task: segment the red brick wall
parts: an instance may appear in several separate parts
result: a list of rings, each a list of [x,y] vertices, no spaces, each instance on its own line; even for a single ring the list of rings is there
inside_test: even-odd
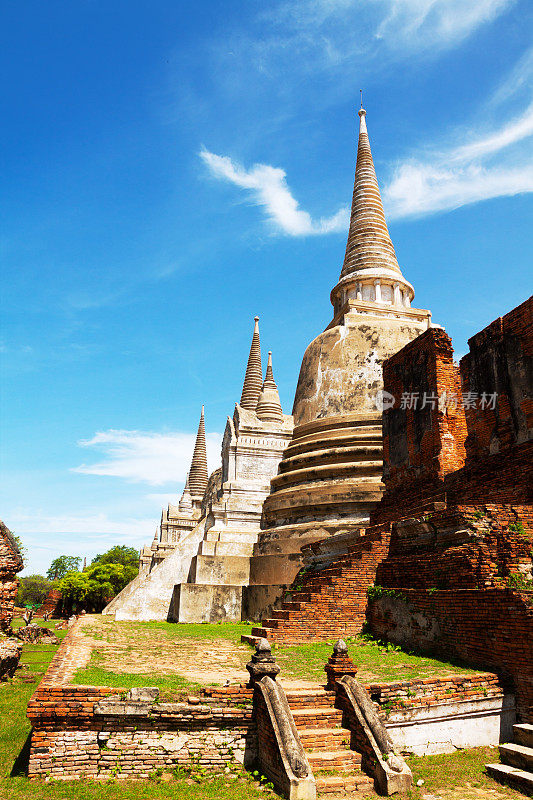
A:
[[[56,589],[50,589],[40,609],[36,610],[35,616],[42,617],[45,613],[49,613],[53,619],[61,615],[62,597],[61,592]]]
[[[527,506],[484,505],[447,508],[427,514],[417,520],[407,520],[393,524],[388,556],[378,565],[375,584],[388,587],[456,589],[463,588],[481,588],[506,584],[509,574],[518,572],[524,565],[530,565],[533,539],[533,507]]]
[[[466,422],[461,403],[457,403],[457,407],[440,408],[437,399],[443,395],[461,398],[461,389],[458,369],[453,362],[453,351],[451,339],[443,329],[431,328],[383,363],[384,389],[395,397],[394,406],[384,411],[383,418],[384,453],[385,470],[384,477],[388,490],[403,488],[414,480],[418,482],[432,482],[440,480],[447,474],[463,466],[465,454]],[[402,395],[416,394],[417,408],[402,408]]]
[[[491,669],[510,683],[517,695],[517,711],[523,720],[533,722],[533,593],[492,588],[480,590],[434,591],[405,589],[399,590],[396,597],[383,596],[368,603],[368,618],[372,631],[377,635],[393,642],[448,658],[456,657],[469,664]]]
[[[463,466],[465,455],[466,424],[458,369],[454,363],[451,339],[443,329],[431,328],[383,363],[384,390],[394,396],[394,405],[383,413],[384,480],[386,489],[381,502],[371,516],[371,522],[378,522],[404,515],[398,509],[419,506],[423,500],[427,502],[444,499],[444,480],[447,475]],[[444,397],[456,400],[439,405],[438,398]],[[406,398],[410,396],[416,398],[411,409]]]
[[[474,463],[495,453],[503,452],[531,438],[533,427],[533,296],[506,315],[497,319],[469,340],[469,353],[461,359],[460,368],[464,392],[472,392],[478,395],[496,393],[497,397],[494,409],[479,403],[465,411],[469,435],[466,441],[467,463]]]
[[[252,720],[252,691],[245,685],[207,689],[201,697],[188,697],[187,702],[165,703],[139,703],[122,701],[126,691],[118,688],[73,685],[70,681],[76,670],[85,663],[87,655],[80,645],[79,623],[68,631],[28,706],[27,715],[32,724],[32,733],[29,766],[30,778],[49,774],[56,779],[99,778],[147,778],[156,768],[171,769],[177,766],[195,769],[195,764],[220,773],[230,764],[255,757],[255,730]],[[102,703],[111,704],[105,710],[96,706]]]

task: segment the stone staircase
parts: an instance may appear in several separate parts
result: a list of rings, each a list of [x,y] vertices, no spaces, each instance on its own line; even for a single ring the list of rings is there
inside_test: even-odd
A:
[[[361,771],[361,755],[350,748],[350,731],[342,727],[342,712],[334,707],[335,692],[317,688],[307,690],[287,691],[286,695],[301,742],[316,780],[317,796],[329,800],[373,792],[373,780]]]
[[[513,726],[514,742],[500,745],[499,749],[501,763],[486,764],[487,772],[495,779],[510,786],[527,795],[533,795],[533,724],[517,724]]]
[[[347,552],[338,554],[335,560],[320,569],[301,573],[301,588],[289,590],[279,609],[272,610],[270,617],[262,620],[262,625],[252,628],[251,635],[241,636],[243,641],[254,645],[262,636],[270,641],[299,642],[317,638],[344,637],[358,633],[364,623],[367,600],[366,589],[374,582],[377,566],[386,556],[389,540],[388,534],[379,526],[367,529],[365,535],[353,539],[353,543],[347,545]]]

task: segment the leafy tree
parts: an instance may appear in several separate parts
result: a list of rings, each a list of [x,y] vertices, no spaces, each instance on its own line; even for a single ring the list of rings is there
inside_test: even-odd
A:
[[[32,605],[41,605],[44,601],[50,589],[54,587],[54,583],[43,576],[38,574],[21,577],[16,602],[17,606]]]
[[[50,580],[55,580],[60,579],[67,575],[69,572],[78,570],[82,559],[79,557],[62,555],[53,560],[47,572],[46,577]]]
[[[116,545],[104,553],[96,555],[92,562],[91,566],[98,563],[103,564],[113,563],[114,564],[120,564],[126,567],[131,567],[138,568],[139,558],[138,552],[135,548],[122,545]]]
[[[87,609],[99,611],[135,577],[138,571],[136,566],[125,566],[121,564],[105,563],[93,563],[82,572],[76,572],[72,571],[66,574],[60,582],[59,587],[64,599],[73,604],[79,605]]]

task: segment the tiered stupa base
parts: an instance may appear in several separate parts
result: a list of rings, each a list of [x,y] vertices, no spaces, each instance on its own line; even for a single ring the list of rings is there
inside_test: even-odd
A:
[[[249,619],[258,619],[276,605],[282,594],[292,583],[303,564],[301,549],[304,545],[333,536],[353,535],[368,522],[370,512],[380,499],[383,487],[381,482],[382,462],[381,425],[378,415],[344,414],[314,420],[295,428],[293,438],[280,463],[278,475],[271,482],[271,493],[263,506],[263,525],[269,525],[261,532],[250,562],[249,586],[246,590],[245,610]]]

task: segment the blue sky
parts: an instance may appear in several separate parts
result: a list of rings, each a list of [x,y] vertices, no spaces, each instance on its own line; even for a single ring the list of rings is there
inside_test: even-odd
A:
[[[138,546],[151,539],[163,504],[181,493],[201,406],[205,402],[210,465],[218,464],[220,435],[240,393],[255,313],[259,315],[264,358],[270,348],[284,409],[289,413],[304,347],[331,319],[329,292],[337,279],[345,249],[347,210],[352,191],[359,89],[363,87],[373,154],[399,263],[416,290],[415,306],[428,308],[453,337],[457,355],[466,352],[466,338],[525,299],[531,286],[531,236],[533,176],[533,12],[527,0],[328,0],[212,2],[110,0],[106,3],[27,0],[23,3],[3,2],[0,55],[2,206],[0,257],[5,278],[2,299],[2,518],[30,549],[26,572],[44,571],[53,557],[62,553],[91,557],[118,542]]]

